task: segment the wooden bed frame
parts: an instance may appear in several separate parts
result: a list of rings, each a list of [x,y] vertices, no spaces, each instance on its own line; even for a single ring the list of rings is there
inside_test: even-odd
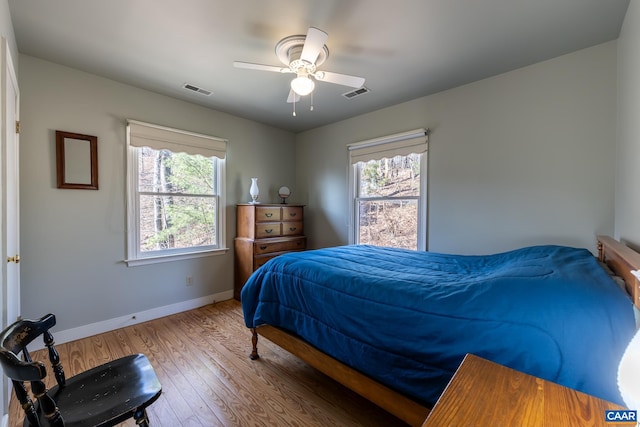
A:
[[[262,336],[301,359],[311,366],[412,426],[422,426],[431,409],[375,381],[361,373],[329,356],[294,335],[269,325],[264,325],[252,329],[252,351],[250,358],[254,360],[259,358],[257,349],[258,335]],[[640,254],[622,243],[608,236],[597,236],[598,244],[598,259],[607,264],[616,275],[624,279],[627,292],[636,307],[640,307],[640,280],[630,271],[640,269]]]
[[[608,236],[597,236],[598,240],[598,257],[599,261],[606,263],[616,275],[622,277],[625,283],[626,291],[635,306],[640,309],[640,279],[631,272],[640,270],[640,254],[624,244]]]

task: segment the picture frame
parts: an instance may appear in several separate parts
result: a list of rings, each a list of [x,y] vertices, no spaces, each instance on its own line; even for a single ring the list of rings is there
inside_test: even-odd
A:
[[[98,137],[94,136],[62,131],[56,130],[56,154],[57,176],[57,187],[63,189],[77,189],[98,190],[98,160],[97,147]]]

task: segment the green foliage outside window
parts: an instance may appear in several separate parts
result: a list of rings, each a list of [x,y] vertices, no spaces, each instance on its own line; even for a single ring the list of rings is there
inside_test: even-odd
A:
[[[215,227],[215,217],[217,198],[214,193],[216,172],[214,159],[183,153],[175,153],[165,150],[161,151],[143,147],[139,157],[140,225],[141,251],[149,251],[176,248],[184,248],[213,245],[216,243]]]

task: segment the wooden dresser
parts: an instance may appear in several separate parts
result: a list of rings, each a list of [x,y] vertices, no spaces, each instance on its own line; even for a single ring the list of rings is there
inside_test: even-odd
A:
[[[306,249],[306,238],[304,234],[303,219],[303,205],[269,204],[238,204],[237,209],[237,236],[234,241],[235,257],[234,297],[239,300],[242,288],[251,274],[270,259],[287,252],[298,251]]]
[[[465,426],[492,426],[544,427],[611,426],[605,418],[605,411],[625,409],[620,406],[586,394],[494,363],[476,356],[468,354],[424,423],[422,427]],[[618,426],[636,426],[635,422],[614,424]]]

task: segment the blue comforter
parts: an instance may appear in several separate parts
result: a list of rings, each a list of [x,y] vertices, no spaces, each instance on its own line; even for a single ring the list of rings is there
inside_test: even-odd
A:
[[[330,248],[286,254],[273,259],[254,273],[243,288],[241,297],[246,327],[269,324],[294,333],[325,353],[421,403],[431,405],[437,400],[466,353],[471,353],[527,373],[618,403],[623,404],[616,386],[616,370],[625,348],[636,330],[631,301],[601,267],[588,250],[557,246],[536,246],[488,256],[461,256],[360,245]]]

